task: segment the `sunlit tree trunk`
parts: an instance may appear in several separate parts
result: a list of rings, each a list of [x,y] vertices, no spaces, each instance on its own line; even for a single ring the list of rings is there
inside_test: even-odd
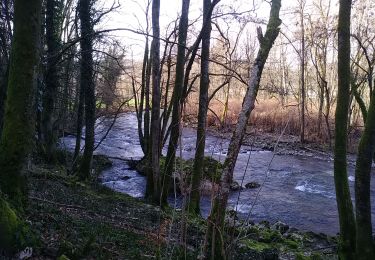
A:
[[[80,43],[81,49],[81,77],[80,81],[81,89],[84,89],[85,95],[85,121],[86,125],[85,132],[85,146],[82,160],[78,174],[81,179],[86,179],[90,177],[91,166],[95,139],[94,133],[95,123],[95,87],[93,79],[93,48],[92,44],[93,38],[93,31],[90,14],[91,4],[91,0],[80,0],[78,6],[79,17],[81,24],[81,39]]]
[[[178,142],[180,135],[181,107],[181,100],[183,92],[185,60],[185,54],[187,34],[188,24],[188,16],[189,12],[190,0],[182,0],[182,10],[180,19],[179,23],[178,42],[178,47],[176,69],[176,74],[174,90],[173,97],[173,106],[171,126],[171,133],[168,146],[168,151],[167,153],[165,170],[162,176],[161,182],[162,188],[162,192],[161,201],[162,205],[167,205],[167,198],[172,176],[174,168],[175,159]]]
[[[349,187],[347,171],[347,134],[350,88],[350,28],[351,6],[351,0],[340,0],[338,27],[338,83],[337,104],[335,118],[335,136],[334,159],[334,174],[336,193],[336,197],[339,215],[340,229],[340,255],[342,259],[354,259],[355,249],[355,236],[356,238],[355,222]]]
[[[211,32],[212,28],[211,23],[211,17],[208,18],[211,5],[211,0],[203,0],[203,20],[206,21],[206,25],[203,29],[201,56],[201,72],[200,83],[199,102],[198,123],[197,134],[196,149],[193,168],[190,198],[188,209],[191,213],[200,214],[200,184],[203,172],[203,165],[206,134],[206,128],[208,105],[209,72],[210,44]]]
[[[246,94],[244,98],[242,108],[233,134],[228,149],[228,154],[224,163],[220,184],[220,189],[214,200],[212,211],[208,219],[208,228],[206,236],[207,248],[207,259],[226,259],[226,254],[223,243],[225,236],[224,222],[230,189],[230,185],[233,180],[233,174],[235,165],[250,115],[254,107],[260,81],[265,64],[273,44],[279,33],[281,21],[279,17],[279,13],[281,6],[281,0],[273,0],[271,3],[271,10],[266,32],[264,37],[258,27],[258,38],[260,42],[259,51],[251,69],[250,78]]]

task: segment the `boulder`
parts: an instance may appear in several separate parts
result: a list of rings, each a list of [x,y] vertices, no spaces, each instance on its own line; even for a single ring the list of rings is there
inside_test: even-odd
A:
[[[230,190],[233,191],[237,191],[242,190],[242,188],[238,182],[235,181],[231,183],[230,186]]]
[[[258,183],[254,182],[250,182],[246,184],[245,187],[245,188],[250,189],[255,189],[260,187],[261,185]]]
[[[280,221],[278,221],[274,223],[271,228],[278,231],[282,234],[286,233],[289,229],[289,226],[286,224]]]
[[[127,176],[120,177],[122,178],[120,179],[125,181],[130,179],[132,177],[128,176]]]

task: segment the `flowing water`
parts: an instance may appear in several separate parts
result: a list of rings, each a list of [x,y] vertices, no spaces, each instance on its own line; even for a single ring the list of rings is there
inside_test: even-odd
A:
[[[234,179],[244,187],[246,183],[255,182],[262,184],[261,188],[251,189],[244,189],[240,192],[232,192],[229,201],[230,207],[237,210],[239,217],[257,222],[263,220],[274,222],[279,220],[301,230],[326,233],[332,235],[336,234],[339,230],[338,217],[334,187],[333,170],[333,161],[329,156],[319,157],[312,154],[298,155],[275,155],[272,151],[253,150],[247,146],[242,146],[235,168]],[[124,159],[140,159],[143,155],[139,142],[137,130],[137,121],[134,113],[125,113],[119,117],[107,137],[95,152],[112,158],[113,166],[103,172],[100,178],[102,184],[116,191],[126,193],[134,197],[142,198],[145,192],[146,178],[131,169]],[[206,142],[206,154],[220,160],[224,160],[228,145],[228,140],[208,135]],[[184,128],[182,136],[180,153],[184,159],[193,158],[195,149],[196,133],[194,129]],[[111,123],[111,119],[103,119],[96,129],[96,139],[100,140]],[[210,196],[203,196],[201,202],[202,216],[208,216],[210,208]],[[75,137],[68,136],[61,139],[61,144],[68,149],[74,149]],[[349,168],[349,181],[353,197],[354,195],[353,185],[354,181],[354,168],[351,164]],[[372,177],[371,190],[371,199],[375,202],[375,179]],[[373,223],[375,223],[375,205],[372,209]],[[172,197],[169,202],[173,203]],[[182,200],[178,198],[177,203]]]

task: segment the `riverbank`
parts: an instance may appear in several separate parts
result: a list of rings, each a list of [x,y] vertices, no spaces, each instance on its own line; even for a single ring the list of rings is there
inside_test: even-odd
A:
[[[25,216],[26,221],[37,239],[33,246],[33,255],[30,259],[148,259],[156,258],[167,259],[176,259],[180,257],[188,259],[197,259],[202,249],[206,224],[204,219],[190,216],[185,217],[181,210],[174,211],[170,209],[163,211],[158,207],[148,204],[144,201],[111,190],[103,186],[95,180],[88,182],[80,182],[73,176],[67,175],[67,167],[63,165],[47,165],[38,163],[33,165],[28,172],[29,194],[29,204]],[[264,222],[257,225],[253,224],[244,226],[241,221],[235,220],[235,216],[231,215],[230,221],[232,234],[231,257],[238,259],[335,259],[336,243],[335,238],[308,232],[300,232],[281,223],[271,224]],[[109,166],[109,161],[102,157],[98,157],[96,169],[103,169]],[[181,227],[186,223],[185,239],[181,240]]]
[[[333,158],[322,153],[303,150],[295,155],[292,148],[281,153],[279,147],[276,152],[251,146],[243,145],[238,156],[233,179],[241,186],[255,182],[262,185],[258,188],[250,189],[243,189],[237,192],[231,192],[229,200],[229,207],[236,209],[240,219],[249,219],[257,223],[263,220],[267,220],[273,223],[279,220],[301,230],[327,234],[335,236],[339,231],[337,207],[334,188],[333,167]],[[126,113],[120,115],[107,136],[95,152],[111,158],[112,167],[104,171],[99,180],[103,185],[113,190],[124,193],[141,199],[145,194],[146,178],[130,167],[128,161],[142,159],[143,153],[138,139],[137,120],[134,113]],[[225,159],[229,140],[207,133],[205,155],[221,162]],[[185,127],[182,132],[178,155],[185,160],[194,159],[196,139],[196,129]],[[106,131],[112,124],[112,119],[99,119],[96,131],[96,140],[101,140]],[[66,150],[74,151],[76,140],[74,136],[66,136],[60,140],[60,146]],[[208,216],[211,204],[210,194],[201,197],[201,212],[204,217]],[[349,160],[348,174],[350,186],[353,190],[354,178],[354,160]],[[375,188],[371,190],[372,199],[375,195]],[[174,205],[174,196],[170,200],[171,205]],[[177,204],[181,202],[181,198],[177,198]],[[166,154],[165,148],[162,154]]]

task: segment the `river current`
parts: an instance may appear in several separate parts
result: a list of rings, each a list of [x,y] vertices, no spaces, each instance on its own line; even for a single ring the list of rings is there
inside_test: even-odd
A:
[[[240,218],[246,219],[256,222],[263,220],[272,222],[281,221],[293,227],[303,230],[334,235],[339,231],[339,227],[333,176],[333,160],[328,156],[317,156],[307,153],[303,155],[292,155],[278,154],[271,151],[255,150],[248,146],[242,146],[235,168],[234,180],[243,186],[247,183],[254,182],[261,184],[261,188],[251,189],[244,189],[239,192],[232,192],[229,201],[229,206],[237,211]],[[128,194],[137,198],[142,198],[145,192],[146,178],[131,169],[125,160],[134,159],[140,159],[143,155],[138,138],[136,117],[134,113],[126,113],[120,115],[106,138],[94,153],[110,156],[113,163],[112,167],[104,171],[100,177],[102,184],[116,191]],[[225,139],[213,136],[208,134],[206,142],[206,155],[224,161],[229,141]],[[181,148],[178,153],[185,159],[194,158],[196,138],[196,130],[184,127],[181,140]],[[100,123],[96,129],[96,139],[100,140],[111,123],[111,119],[99,119]],[[75,136],[67,136],[59,140],[62,146],[70,150],[74,148]],[[203,196],[201,202],[202,216],[208,216],[210,208],[210,196]],[[353,186],[354,182],[354,168],[351,164],[349,168],[349,180],[352,196],[354,196]],[[375,202],[375,178],[372,178],[371,189],[371,200]],[[373,202],[372,213],[374,224],[375,222],[375,206]],[[169,201],[173,203],[172,196]],[[181,201],[178,197],[177,204]]]

